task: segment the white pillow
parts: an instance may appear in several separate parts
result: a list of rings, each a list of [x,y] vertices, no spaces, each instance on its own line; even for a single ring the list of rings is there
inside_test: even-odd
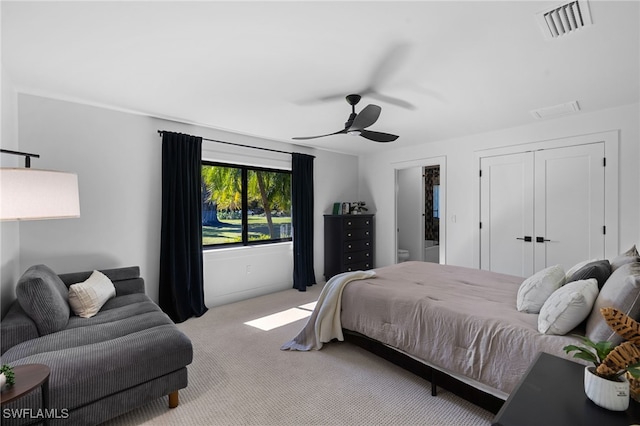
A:
[[[554,265],[538,272],[528,278],[520,285],[517,295],[517,310],[521,312],[534,313],[539,313],[542,306],[549,296],[566,282],[565,273],[563,269],[560,265]]]
[[[554,292],[547,300],[542,307],[538,319],[538,328],[539,332],[545,334],[564,335],[572,330],[588,317],[592,309],[599,292],[596,278],[592,278],[587,280],[581,280],[568,283]]]
[[[109,278],[100,272],[94,270],[91,276],[85,281],[80,283],[74,284],[69,287],[68,299],[71,307],[75,314],[84,318],[89,318],[95,315],[108,300],[116,295],[115,287]]]

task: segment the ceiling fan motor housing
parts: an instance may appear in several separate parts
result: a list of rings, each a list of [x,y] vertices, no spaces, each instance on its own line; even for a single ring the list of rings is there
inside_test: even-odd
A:
[[[355,106],[361,100],[361,96],[357,94],[349,94],[351,95],[347,95],[346,98],[347,101],[350,105]]]

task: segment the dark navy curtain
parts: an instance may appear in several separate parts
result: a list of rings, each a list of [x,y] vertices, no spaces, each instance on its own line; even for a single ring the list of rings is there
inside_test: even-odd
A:
[[[201,154],[202,138],[170,132],[163,132],[162,147],[162,208],[159,295],[159,306],[176,322],[182,322],[193,316],[200,316],[207,311],[204,301],[203,279],[201,211]]]
[[[314,214],[313,167],[314,157],[304,154],[292,153],[292,220],[294,261],[293,288],[303,291],[308,287],[316,283],[314,268],[314,222],[313,218]]]

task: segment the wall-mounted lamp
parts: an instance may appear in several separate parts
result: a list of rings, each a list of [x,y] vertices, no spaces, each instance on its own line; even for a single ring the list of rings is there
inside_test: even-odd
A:
[[[1,153],[23,156],[25,157],[25,168],[0,168],[0,220],[4,221],[17,220],[35,220],[59,218],[72,218],[80,216],[78,182],[77,175],[73,173],[34,169],[30,169],[30,158],[39,158],[39,155],[1,149]]]

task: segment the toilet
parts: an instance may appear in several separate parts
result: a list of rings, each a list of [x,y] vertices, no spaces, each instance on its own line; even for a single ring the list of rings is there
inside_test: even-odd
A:
[[[402,249],[398,249],[397,258],[398,256],[398,263],[404,262],[408,261],[410,256],[409,251],[409,250]]]

